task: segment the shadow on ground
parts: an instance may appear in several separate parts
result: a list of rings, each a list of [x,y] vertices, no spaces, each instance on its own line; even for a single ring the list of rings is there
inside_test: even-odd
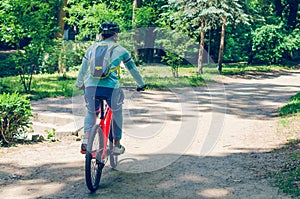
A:
[[[84,172],[84,157],[81,161],[56,163],[52,163],[29,167],[20,167],[15,165],[2,162],[0,166],[1,187],[0,192],[3,198],[114,198],[201,198],[205,199],[214,198],[285,198],[285,196],[278,193],[277,189],[271,186],[274,182],[271,175],[285,164],[285,159],[281,153],[286,147],[274,151],[258,153],[253,151],[258,149],[244,149],[245,153],[232,154],[217,157],[211,156],[202,157],[191,155],[184,155],[168,166],[156,171],[140,173],[129,173],[111,169],[106,167],[103,174],[100,189],[93,194],[89,193],[85,185]],[[162,159],[177,156],[173,154],[157,154],[146,156],[146,160],[140,160],[147,162],[152,159]],[[125,163],[120,163],[120,166],[126,166]],[[143,163],[139,161],[138,164]]]

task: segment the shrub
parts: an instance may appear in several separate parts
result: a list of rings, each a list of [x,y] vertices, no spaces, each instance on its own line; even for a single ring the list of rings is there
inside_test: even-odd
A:
[[[266,25],[262,27],[255,30],[253,34],[252,45],[252,49],[255,54],[254,59],[256,62],[261,63],[271,64],[278,63],[282,57],[284,51],[281,47],[285,34],[284,36],[282,28],[279,24],[278,26],[274,25]]]
[[[10,76],[14,76],[19,73],[15,66],[14,60],[13,60],[11,55],[15,53],[16,52],[8,52],[6,53],[0,52],[0,78],[3,77]]]
[[[25,132],[30,125],[31,124],[30,119],[32,116],[32,112],[29,100],[28,101],[25,97],[21,96],[17,93],[12,93],[14,94],[4,94],[0,95],[0,144],[1,142],[6,145],[12,142],[14,142],[14,139],[21,134]]]

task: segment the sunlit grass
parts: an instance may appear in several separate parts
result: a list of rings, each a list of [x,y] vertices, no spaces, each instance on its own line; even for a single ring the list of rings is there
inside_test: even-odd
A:
[[[222,75],[240,75],[248,71],[253,71],[268,72],[274,70],[286,69],[288,67],[280,66],[249,66],[243,63],[239,63],[235,64],[224,64],[222,74],[220,75],[216,64],[203,64],[203,74],[199,75],[197,72],[197,66],[179,66],[178,77],[174,77],[173,71],[170,66],[160,64],[152,65],[143,65],[138,67],[145,81],[150,89],[154,89],[163,90],[168,88],[183,87],[193,87],[204,86],[209,82],[217,81],[217,77],[222,77]],[[23,93],[23,86],[18,76],[0,78],[0,84],[1,92],[12,92],[16,91],[27,96],[31,99],[39,99],[47,97],[55,97],[62,96],[69,97],[73,95],[73,92],[83,93],[74,88],[77,72],[69,72],[66,74],[44,74],[34,75],[33,78],[30,93]],[[122,86],[136,86],[136,83],[127,70],[123,68],[120,81]]]
[[[287,104],[283,106],[280,110],[280,114],[281,118],[279,121],[279,125],[283,127],[280,131],[280,133],[284,133],[285,135],[290,137],[289,139],[291,140],[287,146],[287,152],[285,155],[287,159],[285,166],[275,173],[276,186],[278,186],[281,191],[285,193],[289,194],[293,197],[298,198],[300,197],[300,164],[299,160],[300,156],[299,147],[300,140],[299,139],[299,132],[300,126],[299,128],[300,114],[300,92],[291,97]]]
[[[296,96],[291,97],[289,101],[286,105],[281,108],[280,113],[281,116],[287,116],[292,114],[299,113],[300,111],[300,92],[295,95]]]
[[[31,86],[31,91],[28,93],[24,93],[24,89],[19,77],[17,76],[10,77],[0,78],[0,82],[2,87],[2,92],[18,92],[26,96],[30,99],[34,100],[49,97],[53,97],[64,96],[69,97],[73,95],[74,85],[76,77],[76,73],[68,73],[67,76],[60,74],[45,74],[33,75]]]
[[[139,67],[139,70],[150,89],[161,89],[179,87],[186,87],[205,86],[205,79],[201,76],[197,74],[197,67],[183,67],[179,68],[178,77],[174,77],[171,67],[163,65],[148,66],[147,65]],[[127,86],[130,85],[136,85],[133,79],[130,75],[128,71],[124,69],[122,72],[121,85]]]
[[[285,154],[284,155],[288,157],[288,159],[285,163],[284,167],[275,173],[275,183],[278,188],[279,186],[279,190],[287,194],[288,194],[294,198],[299,198],[300,196],[300,173],[299,160],[300,156],[299,147],[300,140],[291,140],[286,146],[283,150],[285,150]]]

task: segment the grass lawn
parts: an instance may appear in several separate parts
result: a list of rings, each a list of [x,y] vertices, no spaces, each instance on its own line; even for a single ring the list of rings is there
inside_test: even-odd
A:
[[[285,106],[280,109],[280,113],[281,119],[279,122],[280,127],[283,127],[280,133],[284,133],[285,135],[290,136],[290,141],[283,150],[287,159],[285,166],[275,173],[274,177],[276,182],[276,186],[278,186],[281,191],[290,195],[295,198],[300,198],[300,160],[299,162],[300,156],[300,127],[299,123],[300,119],[300,92],[293,96],[292,96]]]
[[[291,97],[289,101],[286,105],[281,108],[280,113],[281,116],[287,116],[300,112],[300,93],[297,93],[295,96]]]
[[[0,87],[2,92],[18,92],[29,97],[29,99],[35,100],[44,98],[49,97],[56,97],[60,96],[71,97],[73,94],[73,92],[80,92],[75,87],[75,81],[77,76],[77,72],[69,72],[65,75],[56,73],[57,74],[43,74],[33,75],[33,78],[31,86],[31,93],[23,93],[23,86],[18,76],[15,76],[0,78]],[[170,87],[202,86],[204,86],[206,81],[211,81],[210,76],[212,74],[206,74],[202,76],[197,75],[197,69],[194,67],[184,67],[179,69],[179,77],[173,77],[173,75],[170,66],[158,65],[153,66],[140,66],[139,69],[145,81],[149,85],[149,89],[164,89]],[[122,69],[121,79],[120,81],[122,86],[136,86],[136,84],[126,69]]]
[[[18,92],[21,94],[25,95],[30,99],[35,100],[44,98],[49,97],[55,97],[62,96],[71,97],[73,93],[74,84],[76,77],[76,73],[69,73],[65,76],[62,74],[46,74],[34,75],[31,86],[31,93],[23,93],[23,86],[18,76],[14,76],[2,78],[0,78],[0,84],[2,87],[2,92]]]
[[[203,67],[204,74],[200,75],[197,74],[197,68],[194,66],[185,66],[179,68],[179,77],[174,77],[170,66],[162,65],[151,65],[149,66],[145,65],[143,66],[139,66],[139,69],[150,89],[156,89],[163,90],[172,87],[188,87],[205,86],[207,82],[214,81],[215,76],[219,75],[216,65],[207,65]],[[73,92],[79,92],[74,86],[77,74],[77,72],[69,72],[65,75],[61,74],[44,74],[34,75],[31,87],[31,93],[23,93],[23,87],[18,76],[0,78],[0,86],[1,92],[18,92],[25,95],[31,99],[35,100],[50,97],[55,97],[62,96],[69,97],[73,95]],[[224,64],[222,75],[227,75],[242,74],[248,71],[268,72],[275,70],[285,69],[288,67],[280,66],[248,66],[244,64]],[[135,82],[126,69],[122,69],[121,79],[120,81],[122,86],[136,86]]]

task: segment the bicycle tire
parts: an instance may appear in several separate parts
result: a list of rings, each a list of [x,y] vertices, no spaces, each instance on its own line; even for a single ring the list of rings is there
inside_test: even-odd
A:
[[[114,170],[117,166],[118,164],[118,155],[115,155],[113,152],[113,146],[114,148],[113,139],[112,133],[112,129],[111,127],[109,138],[109,150],[110,152],[109,157],[110,161],[110,165]]]
[[[91,192],[95,192],[99,187],[101,177],[103,168],[104,168],[105,163],[101,160],[102,148],[103,150],[104,142],[103,135],[101,127],[97,124],[95,125],[94,125],[90,134],[90,135],[87,147],[85,163],[85,171],[86,183],[88,188]]]

